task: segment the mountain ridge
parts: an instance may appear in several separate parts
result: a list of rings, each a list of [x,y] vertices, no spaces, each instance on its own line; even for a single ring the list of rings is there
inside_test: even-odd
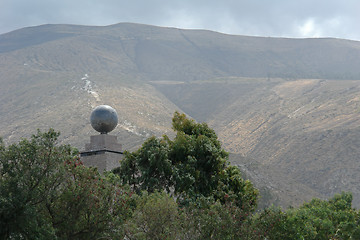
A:
[[[236,76],[251,77],[265,77],[274,78],[278,77],[294,79],[299,78],[352,79],[360,79],[360,71],[356,68],[360,63],[359,57],[360,43],[356,41],[333,39],[299,39],[267,38],[229,35],[207,31],[186,30],[171,28],[158,28],[148,25],[134,24],[118,24],[105,27],[88,27],[72,25],[46,25],[0,35],[0,52],[8,51],[14,48],[7,48],[4,43],[8,35],[33,30],[40,40],[36,41],[33,34],[28,42],[21,33],[20,39],[29,43],[33,41],[43,44],[48,42],[42,42],[41,38],[56,40],[55,34],[61,38],[87,38],[96,37],[92,41],[100,41],[96,43],[101,47],[101,42],[105,41],[109,44],[117,45],[117,51],[127,55],[136,64],[137,70],[153,80],[189,80],[203,80],[212,77]],[[129,35],[130,27],[135,28],[135,34]],[[290,62],[290,56],[299,60]],[[208,68],[214,69],[210,73]],[[170,72],[165,69],[172,68]]]
[[[95,131],[91,129],[89,122],[90,111],[97,105],[106,104],[113,106],[119,114],[119,124],[114,133],[126,150],[134,150],[149,136],[173,135],[171,128],[171,118],[174,111],[184,112],[196,120],[207,122],[217,133],[225,149],[232,153],[231,161],[241,167],[245,175],[252,179],[267,197],[263,199],[263,205],[274,203],[282,206],[297,205],[313,197],[327,198],[340,191],[352,191],[354,195],[354,206],[360,206],[360,191],[357,186],[360,164],[357,157],[360,153],[360,80],[360,42],[340,39],[296,39],[237,36],[202,30],[188,30],[127,23],[122,23],[108,26],[45,25],[17,30],[0,36],[0,134],[8,144],[34,133],[36,129],[54,128],[62,133],[61,142],[70,144],[81,149]]]

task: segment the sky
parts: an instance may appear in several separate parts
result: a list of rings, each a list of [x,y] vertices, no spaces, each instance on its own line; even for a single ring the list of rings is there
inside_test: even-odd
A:
[[[102,26],[125,22],[141,23],[159,26],[192,29],[206,29],[229,34],[270,37],[305,38],[332,37],[356,40],[360,41],[360,0],[0,0],[0,35],[20,28],[45,24],[73,24]]]

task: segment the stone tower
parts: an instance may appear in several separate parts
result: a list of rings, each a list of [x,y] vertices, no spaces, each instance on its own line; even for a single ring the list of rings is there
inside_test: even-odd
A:
[[[93,128],[101,134],[95,135],[90,137],[90,143],[85,144],[85,151],[80,153],[81,159],[85,166],[92,167],[97,167],[100,173],[111,170],[119,166],[119,162],[122,158],[123,155],[122,150],[122,146],[117,141],[117,137],[109,134],[117,125],[118,121],[117,112],[111,107],[106,105],[102,105],[95,108],[92,112],[90,117],[90,121]]]

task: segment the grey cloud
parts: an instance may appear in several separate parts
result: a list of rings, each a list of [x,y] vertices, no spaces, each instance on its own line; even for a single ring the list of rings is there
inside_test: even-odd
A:
[[[172,27],[206,29],[233,34],[267,36],[294,37],[334,37],[356,39],[360,40],[360,31],[356,25],[360,22],[360,17],[357,12],[360,7],[360,0],[304,0],[300,1],[290,0],[208,0],[134,0],[130,1],[118,0],[91,1],[87,0],[31,0],[1,0],[0,5],[0,34],[17,28],[48,23],[65,23],[89,25],[107,25],[122,22],[133,22]]]

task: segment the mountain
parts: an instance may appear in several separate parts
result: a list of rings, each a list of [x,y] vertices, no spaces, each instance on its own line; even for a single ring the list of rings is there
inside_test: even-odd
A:
[[[293,39],[228,35],[204,30],[187,30],[128,23],[121,23],[115,25],[100,27],[68,25],[45,25],[20,29],[0,36],[0,134],[7,143],[14,142],[35,132],[37,128],[41,129],[54,128],[62,133],[60,142],[71,144],[81,149],[94,133],[89,123],[89,116],[95,105],[106,104],[115,107],[119,116],[119,126],[111,133],[117,135],[124,149],[134,150],[149,136],[166,134],[173,136],[171,120],[174,110],[184,112],[198,121],[205,121],[216,131],[225,149],[231,152],[231,161],[241,167],[245,176],[249,178],[262,190],[262,205],[273,203],[283,206],[297,205],[314,197],[327,198],[340,191],[351,191],[354,195],[354,205],[360,208],[360,190],[357,185],[360,179],[360,164],[358,160],[360,153],[360,42],[340,39]]]

